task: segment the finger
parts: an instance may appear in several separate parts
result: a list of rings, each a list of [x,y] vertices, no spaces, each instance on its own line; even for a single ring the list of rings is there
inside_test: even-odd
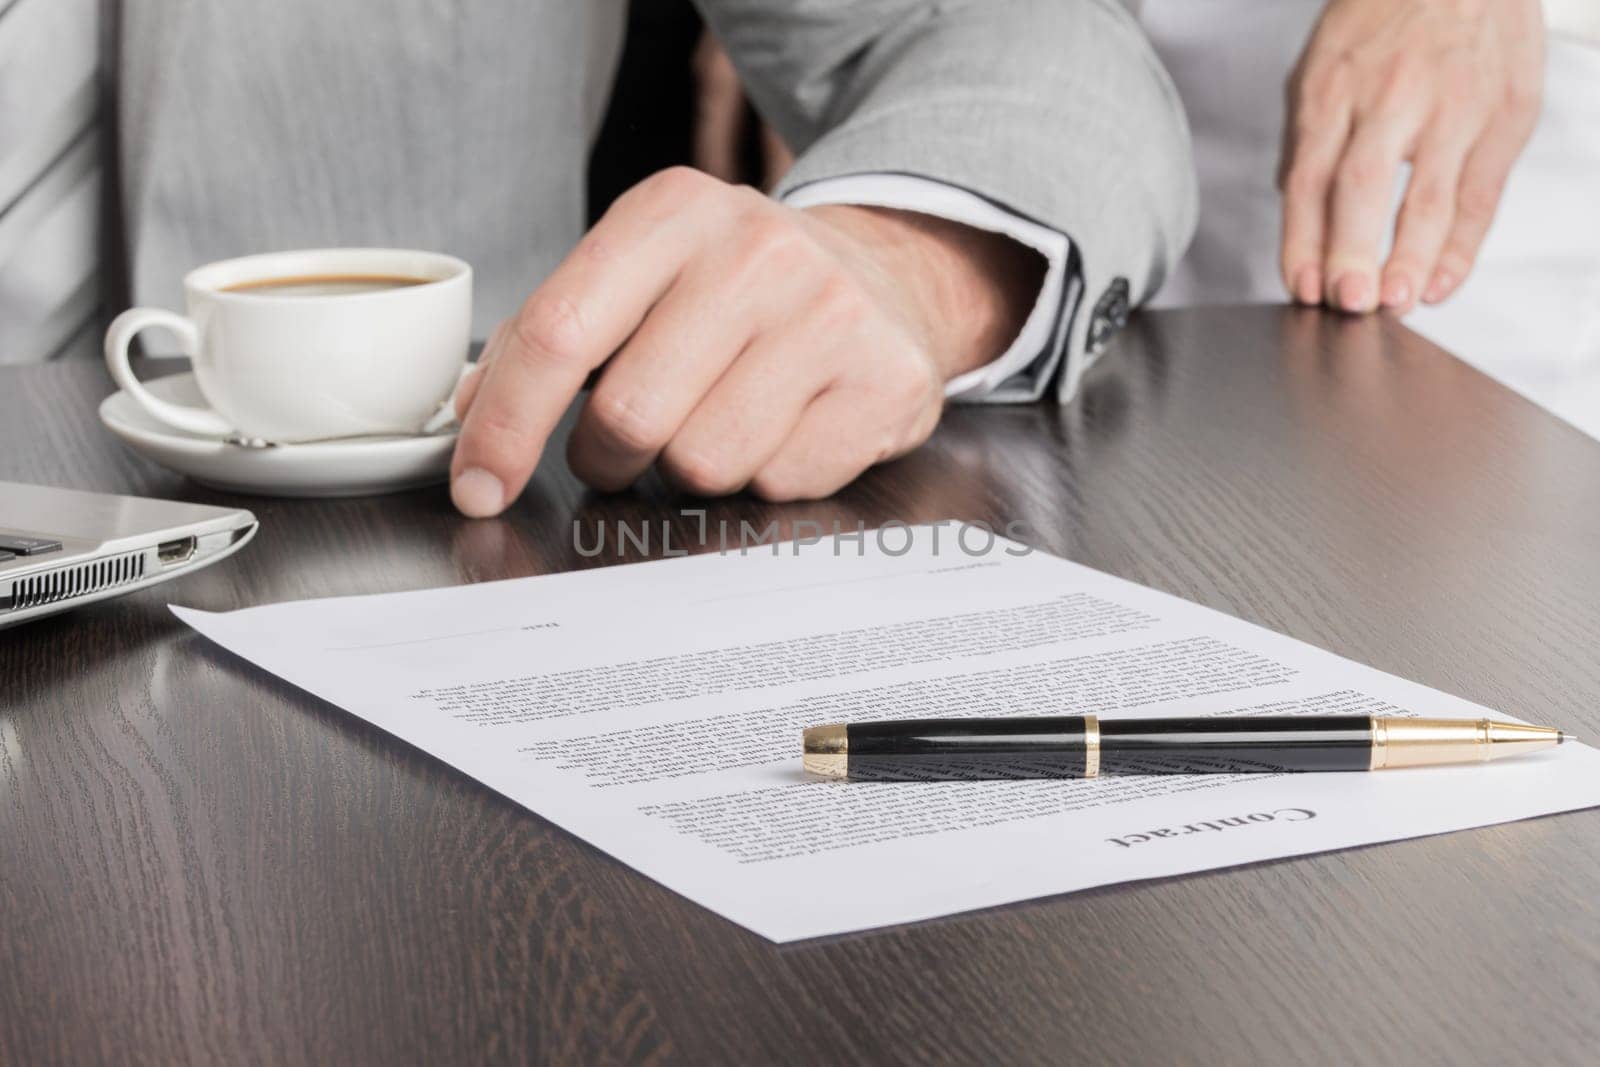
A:
[[[1418,150],[1397,222],[1395,241],[1383,270],[1379,296],[1383,305],[1403,314],[1412,309],[1432,275],[1455,215],[1455,196],[1468,146],[1465,138],[1435,139]]]
[[[792,333],[797,309],[810,308],[814,319],[823,302],[825,276],[817,272],[811,247],[788,223],[753,219],[740,225],[738,237],[710,248],[688,266],[605,369],[569,440],[569,463],[581,479],[601,490],[614,491],[630,485],[652,464],[732,364],[765,329]],[[817,333],[807,339],[815,348]],[[814,351],[806,362],[817,362]]]
[[[702,35],[694,60],[696,80],[696,102],[692,157],[695,166],[713,176],[728,182],[740,181],[740,149],[747,116],[744,91],[733,64],[712,33],[707,29]]]
[[[611,361],[578,418],[568,445],[569,466],[584,482],[604,491],[618,491],[633,483],[652,463],[754,335],[755,324],[751,308],[723,306],[716,315],[708,313],[706,293],[710,292],[715,270],[708,268],[686,276],[663,297],[636,332]]]
[[[834,380],[838,359],[819,358],[815,342],[807,332],[792,330],[759,337],[713,386],[666,447],[661,458],[663,472],[671,482],[698,496],[722,496],[741,490],[780,448],[790,435],[808,404]]]
[[[479,364],[472,368],[459,384],[454,399],[454,410],[458,422],[464,418],[481,387],[487,365],[484,362],[484,357],[480,356]]]
[[[765,500],[778,501],[817,499],[836,492],[872,466],[910,451],[928,437],[937,419],[938,405],[932,405],[932,421],[924,418],[907,427],[905,413],[861,390],[836,386],[813,399],[780,449],[765,463],[750,482],[750,489]]]
[[[1316,304],[1322,300],[1323,284],[1322,267],[1329,193],[1338,159],[1348,141],[1351,114],[1342,97],[1332,103],[1315,106],[1296,103],[1292,128],[1287,131],[1279,178],[1283,193],[1283,232],[1280,255],[1284,284],[1295,299],[1306,304]]]
[[[1454,220],[1423,295],[1424,301],[1431,304],[1447,299],[1469,274],[1494,217],[1509,174],[1526,140],[1527,133],[1512,121],[1502,120],[1493,124],[1466,157],[1455,196]]]
[[[721,183],[684,167],[657,174],[619,199],[542,286],[531,295],[512,322],[467,411],[452,463],[452,497],[463,514],[482,516],[498,513],[526,485],[549,435],[588,374],[623,343],[673,281],[686,259],[697,252],[713,219],[721,222],[727,203],[713,192]]]
[[[503,345],[508,323],[503,320],[491,334],[483,349],[475,366],[459,385],[455,397],[455,410],[458,421],[464,418],[481,387],[485,373],[495,355]]]
[[[1349,312],[1370,312],[1378,303],[1377,270],[1381,248],[1388,226],[1399,167],[1417,125],[1412,115],[1392,113],[1367,119],[1356,126],[1338,164],[1329,198],[1329,219],[1323,266],[1324,297],[1334,306]]]
[[[776,188],[783,177],[793,165],[795,160],[794,154],[778,133],[768,124],[763,121],[760,125],[760,137],[763,160],[763,187],[770,192]]]

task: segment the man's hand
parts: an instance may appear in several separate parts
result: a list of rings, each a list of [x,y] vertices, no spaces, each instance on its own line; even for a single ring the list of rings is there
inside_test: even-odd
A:
[[[799,211],[685,168],[653,176],[621,197],[517,314],[498,329],[484,352],[484,367],[464,385],[456,406],[464,424],[452,464],[452,496],[458,508],[470,517],[497,514],[523,489],[553,429],[591,371],[607,364],[571,435],[568,460],[578,476],[602,491],[626,488],[655,463],[669,479],[696,495],[722,495],[745,488],[773,501],[829,495],[875,463],[903,454],[927,439],[939,419],[944,382],[997,356],[1020,328],[1042,279],[1043,259],[1008,238],[913,213],[840,206]]]
[[[1432,304],[1448,297],[1467,276],[1493,217],[1505,182],[1538,117],[1543,70],[1543,23],[1539,0],[1329,0],[1288,84],[1288,112],[1279,180],[1284,196],[1282,267],[1286,285],[1297,300],[1364,312],[1381,304],[1404,313],[1420,298]],[[1413,165],[1398,217],[1393,248],[1379,276],[1379,258],[1401,162]]]

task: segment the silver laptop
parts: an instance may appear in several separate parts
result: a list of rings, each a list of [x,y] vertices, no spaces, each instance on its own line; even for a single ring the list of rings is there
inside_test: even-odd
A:
[[[249,511],[0,481],[0,628],[153,585],[207,566],[235,552],[251,539],[259,523]]]

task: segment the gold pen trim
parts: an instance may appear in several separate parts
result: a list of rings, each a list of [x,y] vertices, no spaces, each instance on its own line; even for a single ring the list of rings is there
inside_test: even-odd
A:
[[[1101,751],[1098,718],[1093,715],[1085,715],[1084,720],[1084,736],[1085,756],[1083,777],[1092,778],[1099,776]]]

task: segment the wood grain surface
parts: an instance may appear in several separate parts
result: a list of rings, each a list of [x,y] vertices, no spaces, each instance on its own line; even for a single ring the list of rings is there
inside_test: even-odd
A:
[[[519,1062],[1420,1063],[1593,1062],[1600,1033],[1600,812],[1583,812],[1438,837],[1074,894],[868,934],[777,947],[690,903],[419,752],[209,645],[166,612],[169,600],[218,611],[292,598],[405,590],[606,565],[576,552],[572,524],[627,519],[671,522],[676,544],[696,541],[699,506],[712,521],[1020,521],[1033,544],[1509,712],[1600,738],[1600,447],[1392,322],[1259,307],[1138,315],[1073,405],[956,408],[928,446],[822,503],[776,507],[743,498],[697,503],[652,484],[608,498],[583,492],[555,453],[504,519],[468,523],[453,515],[442,488],[374,498],[318,502],[236,497],[203,489],[124,452],[94,418],[110,381],[90,362],[0,370],[0,478],[249,506],[263,521],[257,540],[238,556],[179,582],[0,633],[0,1063],[374,1063]]]

